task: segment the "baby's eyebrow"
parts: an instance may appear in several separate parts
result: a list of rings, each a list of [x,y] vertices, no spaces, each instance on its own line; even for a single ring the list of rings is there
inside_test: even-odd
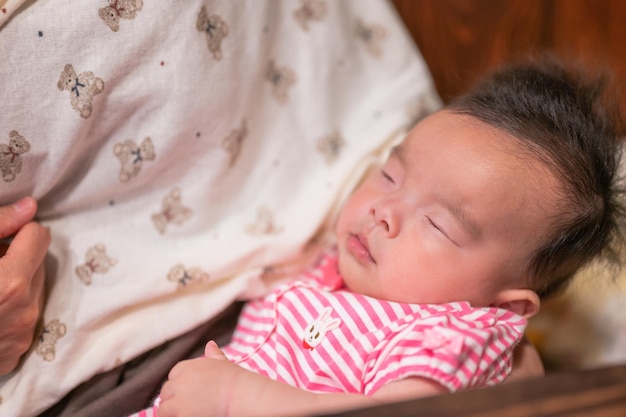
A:
[[[460,203],[451,200],[439,194],[437,197],[443,207],[449,211],[469,233],[471,237],[477,240],[482,236],[482,229],[478,223],[470,216]],[[398,159],[402,165],[406,166],[407,162],[406,155],[406,148],[402,143],[393,147],[389,155],[389,158],[394,157]]]
[[[394,157],[398,158],[403,165],[407,164],[406,163],[405,152],[405,148],[401,145],[403,144],[398,144],[400,145],[393,146],[389,155],[389,158]]]
[[[444,198],[440,194],[439,198],[442,204],[461,224],[469,233],[474,239],[478,240],[482,234],[482,230],[478,223],[473,219],[461,205],[454,202],[448,200]]]

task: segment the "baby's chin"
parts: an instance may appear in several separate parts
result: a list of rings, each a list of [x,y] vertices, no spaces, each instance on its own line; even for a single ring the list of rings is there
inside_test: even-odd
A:
[[[345,260],[348,255],[342,256],[340,250],[338,254],[337,267],[338,273],[342,280],[342,288],[343,288],[352,292],[358,292],[353,290],[353,283],[355,282],[354,277],[354,273],[349,266],[345,264]]]
[[[341,272],[341,268],[339,268],[339,273],[343,280],[341,288],[348,291],[352,293],[363,295],[373,298],[380,299],[386,299],[375,289],[370,287],[367,282],[363,282],[363,273],[358,277],[353,277],[354,273],[345,275]],[[387,301],[393,301],[392,299]]]

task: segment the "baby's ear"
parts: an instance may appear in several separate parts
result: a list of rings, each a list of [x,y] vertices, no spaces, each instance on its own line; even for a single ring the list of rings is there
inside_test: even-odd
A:
[[[500,292],[497,296],[495,302],[491,304],[491,306],[508,310],[513,312],[528,319],[539,312],[540,304],[539,296],[533,291],[529,289],[508,289]]]

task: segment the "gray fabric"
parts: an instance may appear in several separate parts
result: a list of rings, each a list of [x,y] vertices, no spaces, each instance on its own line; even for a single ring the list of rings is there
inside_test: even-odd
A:
[[[38,416],[41,417],[123,417],[148,406],[156,396],[170,369],[179,361],[202,356],[206,341],[213,339],[220,345],[226,344],[231,337],[242,303],[235,303],[216,317],[193,330],[154,349],[125,364],[105,373],[98,375],[79,386],[51,408]]]

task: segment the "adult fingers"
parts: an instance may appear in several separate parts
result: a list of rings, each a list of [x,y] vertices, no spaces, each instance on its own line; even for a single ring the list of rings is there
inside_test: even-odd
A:
[[[0,376],[5,375],[12,371],[16,368],[20,361],[21,355],[16,355],[10,352],[6,355],[0,355]]]
[[[0,206],[0,239],[11,235],[18,231],[21,227],[33,218],[37,209],[37,202],[31,197],[25,197],[12,204],[13,205]]]
[[[41,265],[47,252],[51,239],[49,231],[39,223],[29,222],[22,227],[16,234],[13,239],[0,263],[0,280],[5,280],[12,276],[17,278],[26,276],[33,277],[35,272]]]
[[[43,306],[44,294],[44,268],[43,263],[36,272],[31,281],[31,286],[20,292],[15,293],[14,299],[4,300],[9,302],[8,307],[5,302],[0,307],[1,316],[0,321],[0,375],[7,374],[17,366],[21,357],[31,346]],[[10,315],[5,313],[8,308]]]
[[[0,325],[0,376],[14,369],[23,353],[27,351],[32,343],[37,324],[43,308],[44,298],[45,267],[43,262],[50,235],[46,229],[35,223],[29,223],[21,229],[9,248],[8,254],[0,259]]]

